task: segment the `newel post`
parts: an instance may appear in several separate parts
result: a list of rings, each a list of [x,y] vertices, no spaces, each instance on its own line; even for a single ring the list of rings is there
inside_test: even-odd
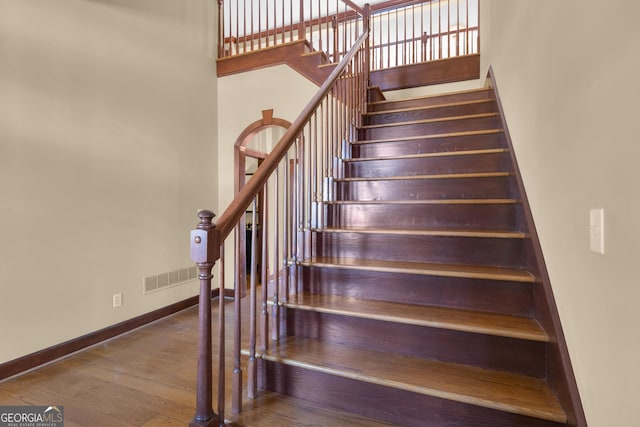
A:
[[[197,265],[200,284],[199,307],[199,325],[196,404],[196,413],[189,427],[209,427],[219,425],[220,421],[217,414],[212,409],[212,353],[211,292],[212,270],[216,261],[220,256],[220,235],[212,221],[215,214],[207,210],[198,211],[199,223],[196,229],[191,231],[191,258]]]

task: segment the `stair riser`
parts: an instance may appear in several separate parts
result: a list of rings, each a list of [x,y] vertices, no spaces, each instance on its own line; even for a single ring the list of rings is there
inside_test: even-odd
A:
[[[391,101],[387,101],[380,103],[374,103],[370,105],[370,111],[385,111],[410,108],[447,104],[457,102],[461,102],[485,99],[491,99],[491,92],[487,90],[479,90],[481,91],[476,91],[421,98],[416,98]]]
[[[359,141],[369,140],[389,139],[441,133],[445,133],[494,129],[499,128],[501,123],[498,117],[492,116],[490,117],[470,118],[451,120],[446,120],[434,122],[386,126],[377,128],[363,129],[359,130]]]
[[[349,162],[345,164],[345,177],[365,177],[369,178],[382,177],[407,176],[440,174],[467,173],[502,172],[507,170],[508,153],[498,153],[478,154],[401,159],[391,159]]]
[[[559,427],[559,424],[472,405],[414,393],[377,384],[373,384],[298,367],[261,360],[259,364],[260,376],[259,387],[359,414],[365,416],[408,427],[443,426],[470,427]]]
[[[287,309],[287,330],[290,335],[301,336],[341,344],[347,344],[376,351],[385,351],[455,363],[463,364],[539,377],[544,377],[545,343],[526,341],[510,338],[397,323],[386,321],[352,317],[335,314],[314,312],[298,309]]]
[[[522,267],[523,253],[523,239],[431,236],[375,234],[365,233],[316,233],[314,243],[315,255],[322,257],[357,258],[396,261],[464,264],[495,266],[517,268]]]
[[[516,213],[516,206],[512,204],[460,205],[429,205],[427,210],[424,205],[407,205],[353,204],[346,204],[342,205],[329,205],[327,209],[328,213],[328,225],[335,227],[364,227],[400,229],[412,228],[455,229],[504,230],[510,230],[515,227]]]
[[[455,105],[424,109],[416,109],[405,111],[401,111],[365,116],[365,124],[369,125],[386,124],[404,122],[437,118],[452,117],[477,114],[492,113],[496,111],[495,103],[489,101],[485,102]]]
[[[485,198],[502,199],[511,197],[510,187],[512,183],[512,177],[506,176],[502,177],[468,178],[409,179],[405,180],[386,180],[337,182],[337,200],[354,200],[367,201],[382,200],[386,201],[393,200],[422,200],[445,199],[480,199]]]
[[[503,137],[503,133],[492,133],[488,134],[457,136],[393,141],[387,142],[378,142],[352,145],[352,158],[366,158],[387,157],[438,152],[444,152],[499,148],[504,148]]]
[[[493,280],[450,277],[429,276],[413,274],[316,267],[303,267],[302,272],[303,292],[339,295],[358,298],[415,304],[421,304],[493,312],[528,317],[533,315],[532,310],[533,297],[532,284]]]

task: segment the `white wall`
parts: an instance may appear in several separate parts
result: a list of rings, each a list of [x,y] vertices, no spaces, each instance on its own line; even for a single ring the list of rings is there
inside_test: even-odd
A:
[[[607,2],[568,0],[558,2],[531,0],[485,0],[482,4],[482,46],[483,64],[493,66],[519,163],[539,234],[588,421],[591,427],[629,426],[638,425],[637,412],[640,378],[640,309],[640,284],[635,265],[640,259],[640,228],[638,221],[640,198],[638,171],[640,122],[637,103],[640,96],[640,54],[639,3],[617,0]],[[591,208],[605,208],[605,255],[599,255],[589,250],[589,212]]]
[[[217,206],[216,146],[217,88],[213,55],[215,0],[155,1],[135,0],[0,0],[0,245],[0,363],[82,335],[197,294],[195,282],[143,296],[143,277],[191,266],[188,238],[190,229],[195,226],[197,208]],[[112,294],[123,292],[123,307],[112,309]]]

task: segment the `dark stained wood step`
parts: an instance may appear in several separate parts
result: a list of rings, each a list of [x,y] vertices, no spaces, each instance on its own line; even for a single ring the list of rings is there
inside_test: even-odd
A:
[[[336,198],[340,200],[398,200],[421,199],[456,199],[469,198],[474,199],[485,198],[498,199],[511,197],[512,177],[509,172],[490,172],[488,173],[446,174],[432,175],[401,176],[381,178],[349,178],[336,180]]]
[[[526,238],[527,234],[522,232],[516,231],[492,230],[467,230],[445,229],[393,229],[383,228],[361,227],[344,227],[340,228],[311,229],[311,231],[329,233],[352,233],[354,232],[366,234],[410,235],[431,236],[461,237],[476,238],[492,238],[515,239],[522,239]]]
[[[392,99],[369,103],[370,110],[375,112],[427,106],[432,105],[437,105],[448,104],[454,102],[459,102],[476,100],[481,99],[491,99],[491,92],[487,89],[482,88],[472,90],[453,92],[449,93],[392,100]]]
[[[313,234],[312,252],[318,257],[349,258],[363,258],[374,260],[418,262],[450,264],[461,263],[476,265],[495,266],[514,268],[527,268],[523,263],[524,239],[520,237],[512,238],[502,236],[497,238],[475,232],[474,238],[461,232],[438,235],[408,232],[404,234],[349,231],[344,230],[340,232],[318,231]]]
[[[504,140],[504,133],[502,129],[491,129],[477,131],[422,135],[393,139],[362,141],[352,141],[350,145],[352,158],[365,158],[386,157],[411,154],[417,154],[434,152],[461,151],[496,148],[506,148]]]
[[[400,138],[408,136],[422,135],[468,131],[495,129],[501,127],[501,122],[497,113],[487,113],[462,116],[448,117],[380,125],[363,126],[358,131],[358,140],[373,140],[395,138]]]
[[[447,117],[464,116],[476,114],[492,113],[496,111],[495,101],[488,99],[483,99],[464,102],[457,102],[433,106],[407,108],[377,112],[366,113],[363,117],[366,125],[378,125],[439,118]]]
[[[514,230],[516,226],[516,215],[520,206],[515,199],[496,199],[496,204],[490,199],[454,199],[456,202],[446,203],[450,200],[429,199],[420,201],[403,200],[390,202],[382,201],[362,201],[358,202],[342,201],[327,204],[327,224],[332,227],[366,227],[400,229],[412,228],[427,229],[453,229]],[[428,204],[428,215],[425,214],[425,208]]]
[[[528,317],[533,316],[532,308],[534,283],[440,276],[429,276],[408,273],[401,269],[397,271],[379,271],[363,269],[334,268],[329,264],[317,266],[311,264],[302,267],[302,292],[341,295],[361,299],[370,299],[415,304],[456,308]],[[393,286],[383,286],[379,284],[393,284]]]
[[[399,156],[395,157],[344,159],[346,178],[359,177],[381,177],[416,175],[454,174],[473,173],[508,172],[510,156],[507,150],[502,148],[492,149],[442,152]]]
[[[535,319],[475,311],[429,306],[360,299],[336,295],[306,294],[300,294],[288,299],[287,307],[317,312],[328,313],[414,325],[491,335],[543,342],[548,342],[548,336]]]
[[[326,204],[331,205],[350,204],[369,205],[373,204],[384,205],[489,205],[512,204],[518,203],[518,200],[514,199],[427,199],[423,200],[401,200],[379,201],[341,200],[324,202]]]
[[[276,346],[260,356],[265,360],[362,382],[458,402],[470,405],[493,409],[559,423],[566,423],[566,417],[553,392],[542,379],[504,372],[383,352],[369,351],[317,340],[289,337],[279,341]]]
[[[544,378],[546,374],[545,366],[546,342],[499,335],[489,332],[488,328],[477,328],[468,324],[441,324],[439,320],[423,322],[424,318],[404,318],[396,316],[389,317],[372,315],[368,312],[357,313],[331,307],[328,311],[324,306],[319,309],[287,304],[286,313],[287,334],[299,337],[317,339],[377,351],[384,351],[429,359],[462,364]],[[451,313],[440,312],[444,316],[459,312],[462,308],[441,308]],[[361,299],[351,299],[358,307]],[[417,305],[412,302],[406,306],[411,307]],[[427,307],[438,309],[436,305]],[[382,305],[389,301],[380,301]]]
[[[472,265],[395,261],[363,259],[357,258],[315,257],[304,261],[300,265],[305,266],[385,272],[431,276],[464,278],[531,283],[535,282],[535,276],[526,270],[518,269]]]

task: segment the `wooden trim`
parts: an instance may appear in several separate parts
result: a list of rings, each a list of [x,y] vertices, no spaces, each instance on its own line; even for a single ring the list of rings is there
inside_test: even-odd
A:
[[[150,323],[161,319],[198,304],[198,295],[189,298],[138,316],[90,333],[4,363],[0,364],[0,381],[64,357],[102,342],[123,334]],[[213,289],[212,298],[219,297],[219,289]],[[224,292],[225,297],[232,295],[226,288]]]
[[[552,367],[548,373],[548,379],[553,385],[568,416],[568,425],[573,426],[586,427],[587,424],[568,350],[546,265],[541,246],[517,161],[497,87],[494,73],[492,67],[489,67],[487,78],[487,85],[492,92],[498,108],[507,146],[511,156],[514,167],[514,174],[519,192],[519,198],[522,202],[526,229],[537,268],[537,274],[541,282],[542,292],[537,294],[539,320],[547,332],[551,336],[549,354],[549,364],[560,364],[559,370]]]

